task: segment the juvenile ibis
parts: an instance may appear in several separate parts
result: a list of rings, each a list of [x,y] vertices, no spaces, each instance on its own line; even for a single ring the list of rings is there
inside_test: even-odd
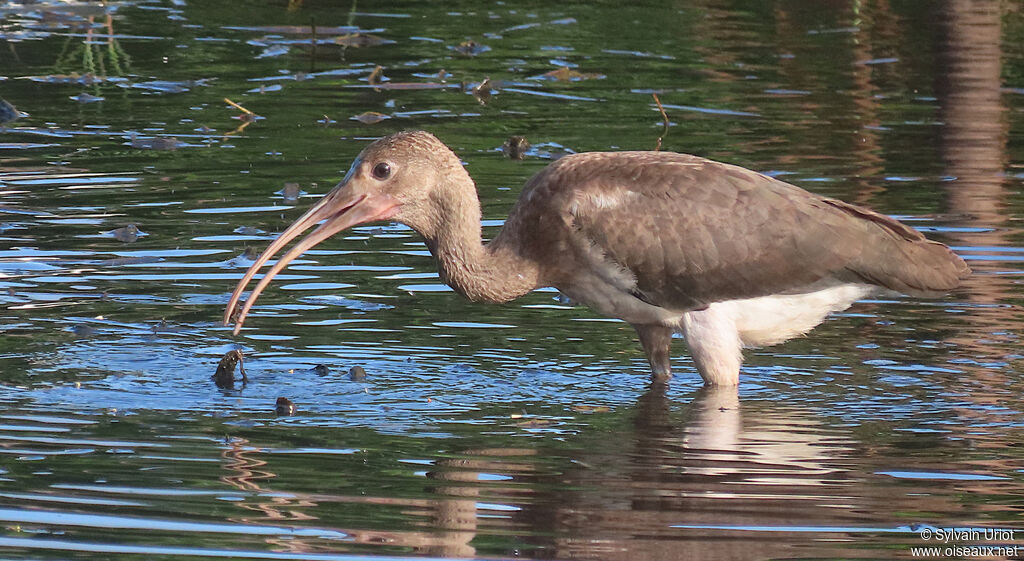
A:
[[[400,132],[375,141],[359,154],[342,181],[271,243],[244,275],[232,294],[223,320],[238,333],[251,307],[273,277],[304,252],[330,237],[356,225],[387,220],[402,222],[420,233],[438,263],[441,280],[472,301],[507,302],[540,287],[552,287],[604,315],[620,319],[634,326],[657,381],[669,380],[672,333],[682,332],[703,381],[712,385],[738,385],[743,348],[775,344],[810,331],[831,312],[842,310],[867,295],[886,290],[916,296],[938,296],[954,288],[971,272],[965,262],[944,245],[895,220],[862,207],[812,194],[795,186],[740,167],[680,153],[642,151],[574,154],[558,159],[528,181],[499,233],[488,244],[481,241],[481,208],[474,183],[455,153],[429,132]],[[306,230],[320,223],[267,271],[237,314],[236,307],[245,288],[267,261]]]

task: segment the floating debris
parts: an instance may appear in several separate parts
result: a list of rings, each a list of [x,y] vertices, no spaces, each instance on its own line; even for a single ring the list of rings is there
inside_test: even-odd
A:
[[[70,327],[70,331],[78,338],[90,338],[96,335],[96,329],[89,325],[80,324]]]
[[[557,69],[543,74],[536,78],[546,80],[553,80],[565,82],[586,80],[589,79],[602,79],[607,76],[596,73],[583,73],[565,66],[562,66]]]
[[[598,413],[609,412],[611,409],[607,406],[583,405],[572,405],[571,410],[575,412],[588,413]]]
[[[288,181],[280,192],[283,198],[285,203],[296,203],[302,192],[298,183]]]
[[[382,83],[373,84],[374,90],[424,90],[443,89],[452,87],[446,84],[433,82],[386,82]]]
[[[25,114],[16,109],[12,104],[0,97],[0,126],[3,126],[20,118],[25,115]]]
[[[237,228],[232,232],[242,235],[249,236],[257,236],[265,233],[265,231],[254,227],[248,226],[241,226]]]
[[[295,404],[289,399],[285,397],[278,397],[275,406],[275,411],[277,416],[291,416],[295,414],[297,410]]]
[[[204,79],[179,81],[172,81],[158,80],[134,83],[130,87],[134,89],[140,89],[158,93],[182,93],[187,92],[197,86],[207,86],[212,79],[207,77]]]
[[[243,353],[237,348],[226,353],[219,362],[216,372],[211,377],[219,388],[226,389],[230,389],[234,387],[235,378],[233,374],[237,365],[241,374],[243,384],[248,382],[243,362]]]
[[[530,144],[524,136],[515,135],[508,138],[503,144],[501,148],[504,155],[511,159],[518,160],[522,160],[525,158],[526,152],[530,150]]]
[[[256,121],[257,120],[264,118],[251,112],[249,113],[243,113],[239,115],[232,117],[239,120],[244,124],[234,131],[232,132],[239,132],[245,128],[248,124]]]
[[[224,262],[222,266],[224,268],[247,268],[258,258],[260,251],[253,247],[246,247],[241,254]]]
[[[383,38],[375,35],[363,33],[354,33],[335,37],[331,42],[344,47],[352,47],[356,48],[369,47],[395,43],[395,41]]]
[[[139,237],[147,235],[143,232],[134,224],[129,224],[129,225],[106,232],[106,234],[111,236],[119,241],[129,243],[137,241]]]
[[[358,28],[353,26],[338,26],[334,27],[326,26],[299,26],[277,25],[275,26],[224,26],[224,29],[243,31],[252,31],[261,32],[269,34],[289,34],[306,35],[319,34],[323,35],[346,34],[358,33]]]
[[[78,95],[74,96],[69,96],[70,99],[84,104],[97,102],[106,100],[104,97],[96,96],[83,92]]]
[[[473,40],[467,40],[454,47],[450,47],[455,51],[466,56],[475,56],[491,50],[491,47],[479,43]]]
[[[352,381],[361,382],[366,380],[366,372],[364,368],[360,366],[353,366],[349,371],[349,379]]]
[[[180,326],[177,327],[170,324],[164,319],[161,319],[159,323],[152,327],[152,331],[155,333],[172,333],[181,332],[185,330],[185,328]]]
[[[473,95],[481,105],[485,105],[491,98],[493,93],[493,89],[491,81],[489,77],[487,77],[481,82],[479,84],[472,88],[471,92]]]
[[[104,78],[98,77],[92,73],[81,74],[75,73],[66,75],[60,74],[54,74],[42,76],[31,76],[27,77],[30,81],[54,84],[61,84],[74,83],[87,86],[103,82],[126,82],[126,78],[116,77]]]
[[[247,90],[247,93],[252,93],[265,94],[269,92],[282,90],[283,86],[280,84],[274,84],[272,85],[262,85],[257,88]]]
[[[391,118],[391,116],[377,112],[370,111],[362,114],[351,117],[351,120],[354,120],[364,124],[372,125]]]
[[[663,140],[669,131],[670,127],[670,122],[658,95],[656,93],[652,93],[653,98],[659,111],[663,121],[663,129],[662,134],[658,137],[654,151],[659,151],[662,145]]]
[[[535,418],[531,419],[528,419],[514,423],[515,425],[521,428],[543,428],[551,426],[555,424],[555,421],[551,419],[546,419]]]
[[[351,310],[366,311],[376,311],[389,309],[393,309],[394,306],[377,302],[369,302],[362,300],[347,298],[335,295],[313,295],[300,298],[302,302],[320,305],[340,306]]]
[[[147,150],[151,150],[168,151],[175,150],[181,146],[187,145],[180,141],[175,137],[159,137],[144,139],[133,136],[129,143],[132,148]]]
[[[254,120],[257,116],[255,113],[228,98],[224,98],[224,101],[233,107],[243,112],[243,115],[248,115],[250,118],[242,120]]]
[[[378,85],[388,79],[383,76],[383,66],[377,65],[372,72],[368,75],[367,80],[368,84],[373,85]]]
[[[284,55],[288,53],[291,49],[286,45],[282,45],[279,44],[275,45],[271,45],[267,47],[259,54],[254,58],[260,59],[276,57]]]

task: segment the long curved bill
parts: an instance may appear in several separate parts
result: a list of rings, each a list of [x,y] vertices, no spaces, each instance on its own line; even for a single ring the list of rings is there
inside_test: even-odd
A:
[[[351,189],[345,189],[343,184],[334,189],[277,237],[249,268],[236,287],[227,305],[223,322],[229,326],[235,318],[234,335],[238,334],[249,311],[258,297],[274,277],[291,262],[302,254],[335,234],[357,225],[391,218],[397,208],[397,202],[389,195],[374,193],[356,193]],[[265,263],[306,230],[322,221],[326,221],[300,241],[271,267],[256,286],[236,316],[235,312],[242,294],[250,282]]]

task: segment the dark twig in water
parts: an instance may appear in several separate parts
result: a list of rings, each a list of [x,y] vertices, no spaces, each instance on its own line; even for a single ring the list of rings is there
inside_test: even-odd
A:
[[[662,141],[669,131],[669,120],[665,111],[656,93],[652,93],[652,96],[662,116],[664,128],[662,134],[658,137],[654,151],[659,151],[662,145]]]

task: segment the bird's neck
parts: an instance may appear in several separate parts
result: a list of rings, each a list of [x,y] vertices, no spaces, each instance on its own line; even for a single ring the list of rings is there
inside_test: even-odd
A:
[[[438,218],[429,232],[422,232],[428,247],[438,262],[440,278],[457,292],[473,301],[506,302],[521,296],[538,287],[539,269],[535,262],[522,256],[513,237],[502,240],[502,236],[485,245],[482,240],[481,210],[475,187],[470,180],[468,189],[464,187],[455,191],[459,196],[446,197],[438,203]]]

